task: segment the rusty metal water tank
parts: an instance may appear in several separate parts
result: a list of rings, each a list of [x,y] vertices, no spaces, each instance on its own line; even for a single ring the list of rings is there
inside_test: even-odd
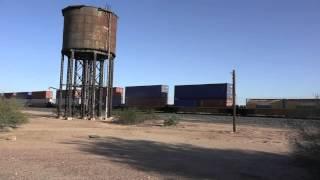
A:
[[[108,30],[109,24],[111,28],[110,35],[110,52],[115,57],[116,41],[117,19],[117,15],[111,11],[104,9],[90,6],[80,5],[74,6],[69,6],[63,9],[62,13],[64,17],[63,43],[62,53],[63,51],[66,55],[72,49],[81,50],[96,51],[100,51],[104,53],[108,53]]]

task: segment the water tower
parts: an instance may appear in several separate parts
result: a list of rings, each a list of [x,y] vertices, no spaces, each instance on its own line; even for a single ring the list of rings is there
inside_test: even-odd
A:
[[[117,15],[110,10],[96,7],[80,5],[70,6],[63,9],[62,13],[64,17],[63,42],[61,54],[60,84],[57,98],[58,100],[58,116],[62,118],[63,114],[67,120],[78,115],[84,119],[94,119],[97,117],[101,118],[104,112],[103,105],[106,104],[106,117],[110,117],[112,108],[113,67],[116,54],[115,50],[116,46]],[[107,85],[107,103],[103,102],[103,87]],[[65,58],[67,58],[66,72],[64,74]],[[107,66],[107,73],[104,72]],[[104,79],[107,79],[105,83]]]

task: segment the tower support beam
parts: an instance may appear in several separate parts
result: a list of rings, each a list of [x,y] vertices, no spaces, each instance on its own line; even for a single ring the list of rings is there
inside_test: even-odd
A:
[[[63,80],[64,64],[64,57],[63,53],[61,53],[61,57],[60,72],[60,79],[59,90],[58,105],[58,111],[57,109],[58,118],[61,118],[62,110],[62,94],[63,84]]]

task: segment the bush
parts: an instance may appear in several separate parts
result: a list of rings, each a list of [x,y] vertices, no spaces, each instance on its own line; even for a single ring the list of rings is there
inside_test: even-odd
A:
[[[164,120],[164,126],[175,126],[179,123],[179,119],[180,120],[177,116],[173,115],[168,118],[169,119]]]
[[[16,126],[27,122],[27,119],[25,115],[20,111],[20,107],[15,101],[11,100],[0,99],[0,128],[9,127],[13,127],[13,128],[18,127]]]
[[[302,163],[304,167],[308,167],[315,179],[316,179],[320,178],[320,127],[316,127],[308,128],[300,127],[299,132],[299,138],[295,139],[294,148],[294,154],[297,159],[299,163]]]
[[[121,111],[120,111],[115,114],[116,115],[118,120],[116,122],[120,124],[125,124],[130,125],[142,123],[147,120],[151,120],[156,119],[158,118],[153,111],[149,111],[145,113],[138,111],[134,109],[125,109]]]
[[[147,120],[156,120],[160,118],[155,114],[155,113],[153,109],[149,109],[149,111],[148,109],[144,115],[144,118]]]

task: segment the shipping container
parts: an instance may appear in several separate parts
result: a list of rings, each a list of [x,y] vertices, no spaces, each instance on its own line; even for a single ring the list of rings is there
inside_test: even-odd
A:
[[[11,98],[15,97],[15,93],[4,93],[4,97],[7,98]]]
[[[167,105],[168,101],[168,86],[166,85],[152,85],[150,86],[136,86],[126,87],[125,90],[125,104],[130,107],[163,107]]]
[[[50,104],[52,104],[52,91],[38,91],[34,92],[17,92],[5,93],[3,94],[5,98],[11,99],[15,99],[15,101],[19,104],[23,106],[29,106],[42,107],[46,107]]]
[[[31,94],[28,92],[13,92],[11,93],[3,93],[3,96],[7,98],[23,99],[29,99],[31,98]]]
[[[229,107],[233,106],[233,98],[228,98],[226,104],[227,107]]]
[[[119,87],[114,87],[113,89],[113,93],[116,93],[123,94],[123,88]]]
[[[35,107],[47,107],[52,105],[53,103],[52,99],[47,98],[45,99],[30,99],[26,102],[28,102],[28,106]]]
[[[284,103],[282,99],[249,99],[247,102],[247,108],[250,109],[280,109],[284,108]]]
[[[31,99],[52,99],[53,95],[53,92],[51,91],[33,91],[31,95]]]
[[[151,85],[149,86],[136,86],[126,87],[125,90],[125,97],[135,97],[152,98],[167,97],[168,95],[168,86],[166,85]]]
[[[129,107],[139,107],[148,108],[165,107],[167,104],[167,98],[160,97],[156,98],[136,98],[132,97],[130,98],[126,98],[126,105]]]
[[[74,96],[75,94],[75,98],[81,98],[81,91],[80,90],[76,90]],[[66,90],[62,90],[62,98],[66,98]],[[56,98],[57,100],[60,96],[60,90],[57,90],[56,93]],[[72,91],[72,95],[73,97],[73,93]]]
[[[222,100],[212,99],[207,99],[205,100],[201,100],[200,103],[200,107],[227,107],[227,101],[226,99]]]
[[[30,92],[16,92],[18,93],[14,93],[16,94],[15,97],[17,99],[30,99],[31,97],[31,96]]]
[[[117,95],[113,95],[112,102],[112,106],[114,107],[118,107],[122,105],[122,96]]]
[[[122,105],[123,93],[123,88],[119,87],[114,87],[113,89],[112,106],[117,107]],[[107,93],[107,89],[105,86],[103,89],[103,99],[102,101],[104,106],[106,99]],[[81,97],[81,91],[79,90],[77,90],[75,94],[75,98],[80,100],[79,101],[80,103]],[[62,98],[64,99],[66,96],[66,90],[63,90],[62,93]],[[59,90],[57,90],[56,93],[56,98],[58,99],[60,95],[59,94]],[[96,94],[97,99],[99,94],[99,89],[97,89]],[[64,101],[63,99],[62,105],[64,105]]]
[[[74,101],[75,106],[76,105],[80,105],[81,103],[81,98],[75,98]],[[61,103],[63,108],[65,105],[65,98],[62,98]],[[57,106],[57,102],[58,102],[56,99],[55,103]]]
[[[175,106],[182,107],[198,107],[199,105],[199,100],[175,100]]]
[[[295,109],[312,108],[318,108],[316,107],[320,108],[320,99],[284,99],[285,103],[286,109]]]
[[[309,108],[320,108],[320,99],[248,99],[246,105],[248,109],[290,109]]]
[[[232,84],[224,83],[220,84],[211,84],[189,85],[181,85],[175,86],[174,102],[175,106],[182,107],[227,107],[232,105]]]
[[[175,98],[180,99],[224,99],[228,97],[232,97],[232,85],[230,86],[231,85],[227,83],[224,83],[220,84],[210,84],[190,85],[179,85],[175,86]]]
[[[123,93],[123,88],[121,87],[113,87],[112,100],[112,106],[114,107],[118,107],[122,105]],[[103,98],[104,96],[103,100],[104,102],[102,103],[105,103],[107,94],[107,90],[106,86],[103,90]]]
[[[114,95],[119,96],[123,96],[123,88],[119,87],[113,87],[113,96],[116,96]],[[107,96],[107,87],[104,87],[103,90],[103,96]]]

